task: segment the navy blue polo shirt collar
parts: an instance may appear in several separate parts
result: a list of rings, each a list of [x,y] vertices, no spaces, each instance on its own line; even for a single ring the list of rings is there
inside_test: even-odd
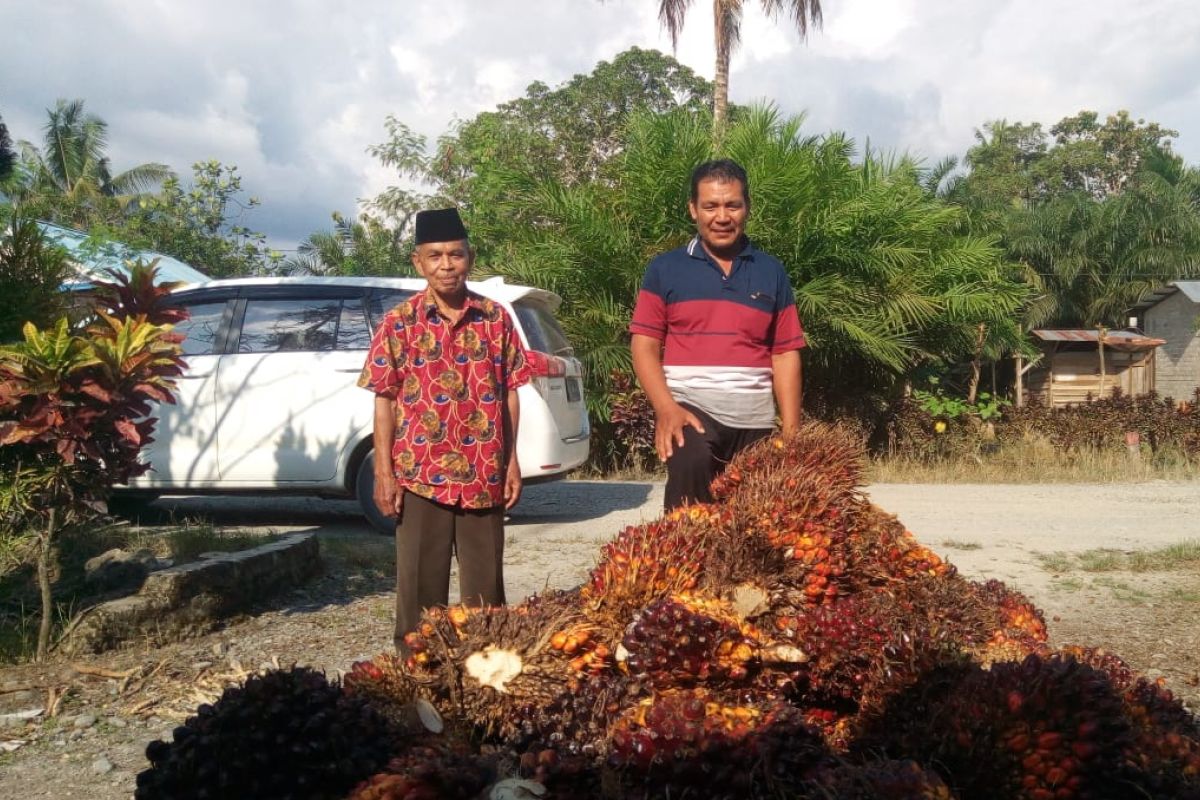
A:
[[[695,235],[685,248],[687,254],[693,258],[711,261],[711,258],[704,246],[699,235]],[[735,258],[735,262],[744,259],[748,259],[753,260],[756,249],[749,237],[743,235],[744,245]]]

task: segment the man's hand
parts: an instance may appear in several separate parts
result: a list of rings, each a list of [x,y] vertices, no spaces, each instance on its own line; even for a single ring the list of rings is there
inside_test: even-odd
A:
[[[376,473],[375,478],[373,496],[374,501],[380,511],[386,516],[400,517],[403,505],[403,492],[399,490],[395,477],[391,474],[383,475]]]
[[[506,472],[504,490],[505,509],[511,509],[520,499],[523,484],[520,469],[515,453],[510,459]]]
[[[699,419],[692,413],[677,403],[673,403],[656,414],[655,447],[661,461],[666,462],[673,454],[675,447],[681,447],[684,443],[684,426],[691,426],[700,433],[705,433],[704,428]]]

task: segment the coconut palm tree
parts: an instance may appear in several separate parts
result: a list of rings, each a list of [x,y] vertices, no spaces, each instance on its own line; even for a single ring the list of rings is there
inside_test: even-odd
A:
[[[716,54],[714,85],[714,132],[719,135],[727,115],[729,66],[732,53],[740,42],[740,30],[744,1],[740,0],[713,0],[715,50]],[[772,19],[785,11],[791,17],[802,39],[806,38],[810,24],[819,26],[822,19],[821,0],[759,0],[763,9]],[[678,36],[682,29],[685,18],[692,4],[692,0],[659,0],[659,19],[671,35],[673,46],[677,45]]]
[[[54,109],[48,109],[41,150],[27,140],[20,143],[25,181],[14,193],[19,203],[33,202],[47,207],[44,214],[82,225],[94,221],[99,206],[107,199],[114,201],[119,209],[173,175],[169,167],[159,163],[144,163],[113,175],[107,153],[107,123],[97,116],[85,112],[83,100],[59,100]]]

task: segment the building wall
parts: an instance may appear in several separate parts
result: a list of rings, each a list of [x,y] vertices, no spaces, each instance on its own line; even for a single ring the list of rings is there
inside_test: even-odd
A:
[[[1141,395],[1153,388],[1153,374],[1148,371],[1150,356],[1144,351],[1120,351],[1106,347],[1103,389],[1101,385],[1101,373],[1098,349],[1094,347],[1085,350],[1075,349],[1056,352],[1053,356],[1053,376],[1050,368],[1052,347],[1048,346],[1043,348],[1047,354],[1041,366],[1030,371],[1027,377],[1027,397],[1036,398],[1044,404],[1059,407],[1084,403],[1088,401],[1112,396],[1118,388],[1124,395]]]
[[[1188,299],[1182,291],[1177,291],[1144,312],[1144,333],[1149,336],[1165,339],[1167,343],[1157,348],[1155,367],[1156,389],[1161,396],[1173,398],[1178,401],[1189,400],[1200,383],[1200,337],[1196,329],[1196,322],[1200,312],[1200,306]]]

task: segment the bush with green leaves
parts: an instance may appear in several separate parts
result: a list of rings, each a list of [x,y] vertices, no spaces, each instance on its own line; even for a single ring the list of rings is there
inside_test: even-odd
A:
[[[178,338],[168,326],[151,320],[179,319],[179,312],[165,309],[160,301],[168,288],[154,283],[154,265],[134,264],[129,278],[102,285],[103,307],[98,305],[93,322],[83,331],[74,331],[64,317],[44,330],[31,323],[24,325],[24,341],[0,348],[0,473],[6,477],[0,488],[0,535],[10,543],[32,539],[42,603],[42,618],[38,641],[38,658],[45,657],[49,643],[52,601],[51,570],[56,540],[66,526],[82,524],[100,512],[114,485],[126,482],[149,467],[139,459],[142,448],[153,438],[155,404],[173,402],[174,381],[183,371]]]
[[[18,341],[26,321],[44,327],[63,314],[66,307],[66,296],[60,288],[71,273],[65,250],[46,241],[34,220],[15,214],[8,220],[0,213],[0,343]]]

